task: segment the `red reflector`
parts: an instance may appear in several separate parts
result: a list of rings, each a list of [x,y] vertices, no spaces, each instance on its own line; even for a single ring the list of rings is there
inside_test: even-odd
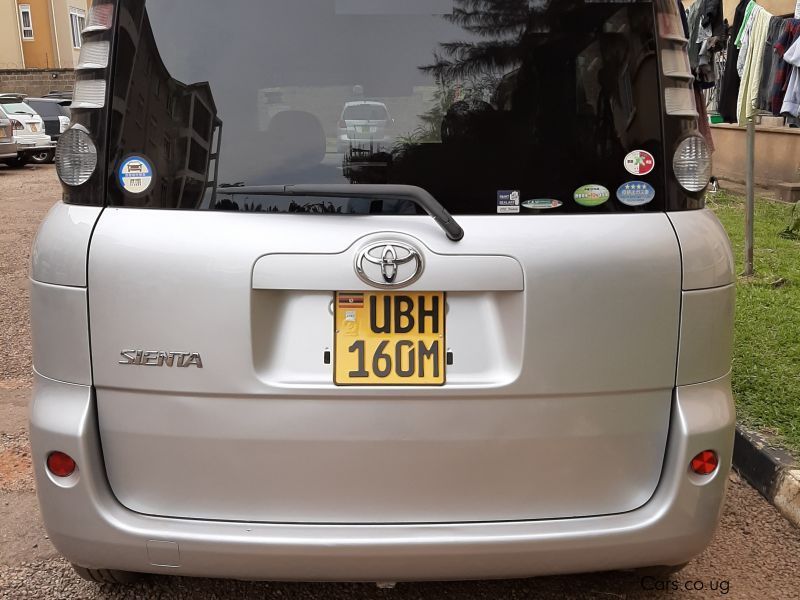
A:
[[[68,477],[76,470],[76,462],[68,455],[62,452],[57,451],[50,454],[47,459],[47,467],[53,474],[59,477]]]
[[[708,475],[714,472],[718,465],[718,456],[714,451],[706,450],[698,454],[691,460],[690,467],[693,472],[700,475]]]

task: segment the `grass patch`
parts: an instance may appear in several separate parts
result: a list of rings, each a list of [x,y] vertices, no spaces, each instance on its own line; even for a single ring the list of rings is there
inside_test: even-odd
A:
[[[733,368],[733,388],[740,422],[776,435],[784,444],[796,453],[800,453],[800,241],[782,238],[778,235],[789,224],[792,205],[757,199],[755,206],[754,233],[754,278],[738,277]],[[720,192],[707,197],[707,206],[715,212],[730,236],[736,260],[737,273],[743,272],[744,238],[744,200],[741,196]]]

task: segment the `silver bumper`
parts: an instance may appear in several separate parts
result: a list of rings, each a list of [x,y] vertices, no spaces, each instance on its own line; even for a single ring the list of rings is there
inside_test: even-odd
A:
[[[39,500],[46,528],[56,548],[71,562],[87,567],[193,576],[275,580],[386,581],[505,578],[647,566],[680,564],[699,554],[711,540],[721,511],[732,452],[735,419],[729,375],[714,381],[675,388],[669,440],[661,479],[654,496],[641,508],[627,513],[604,516],[538,521],[401,525],[331,525],[224,522],[154,517],[129,511],[116,501],[107,482],[100,447],[93,392],[91,387],[60,383],[38,375],[30,412],[31,438]],[[46,455],[58,449],[75,457],[79,470],[65,482],[56,482],[45,469]],[[693,455],[709,448],[718,451],[722,464],[715,474],[699,482],[687,469]]]
[[[18,150],[17,144],[13,142],[0,142],[0,159],[10,158],[14,158],[17,156]]]

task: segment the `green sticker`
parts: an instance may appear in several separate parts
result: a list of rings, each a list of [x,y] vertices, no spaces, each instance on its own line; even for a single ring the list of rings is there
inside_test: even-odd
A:
[[[602,204],[608,201],[610,197],[610,193],[608,189],[603,186],[595,184],[590,184],[578,188],[574,193],[574,198],[577,203],[583,206],[590,207],[594,207]]]

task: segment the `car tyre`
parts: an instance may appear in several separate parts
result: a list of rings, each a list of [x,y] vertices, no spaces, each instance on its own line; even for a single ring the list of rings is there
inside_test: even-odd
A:
[[[35,164],[48,164],[53,162],[55,155],[55,150],[46,150],[44,151],[36,152],[30,156],[30,161]]]
[[[21,168],[25,166],[28,162],[28,157],[17,157],[9,159],[3,161],[6,165],[12,168]]]
[[[142,575],[138,573],[109,569],[91,569],[72,564],[71,565],[78,576],[87,581],[100,584],[121,585],[129,585],[137,582],[142,579]]]

